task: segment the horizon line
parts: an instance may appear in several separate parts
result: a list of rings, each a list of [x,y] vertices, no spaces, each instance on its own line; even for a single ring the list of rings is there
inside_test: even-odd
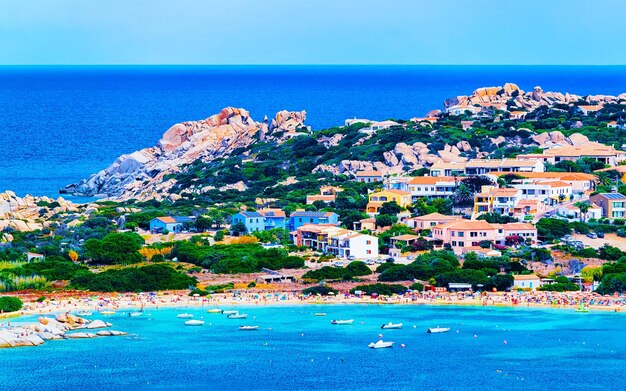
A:
[[[626,64],[382,64],[361,64],[353,63],[335,64],[331,63],[317,64],[145,64],[137,63],[97,64],[60,64],[53,63],[49,64],[0,64],[0,67],[280,67],[327,67],[332,66],[379,67],[385,66],[394,67],[430,67],[434,66],[441,67],[625,67]]]

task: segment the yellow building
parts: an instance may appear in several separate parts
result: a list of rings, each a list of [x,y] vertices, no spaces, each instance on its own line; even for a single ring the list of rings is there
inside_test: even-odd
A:
[[[367,205],[367,213],[377,213],[381,206],[385,203],[394,201],[402,207],[406,207],[411,204],[412,200],[411,193],[399,190],[392,189],[390,190],[384,190],[369,194],[369,201]]]

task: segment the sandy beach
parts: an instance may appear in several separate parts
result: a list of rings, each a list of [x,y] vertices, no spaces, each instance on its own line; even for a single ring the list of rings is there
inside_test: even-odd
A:
[[[437,293],[433,292],[415,293],[408,293],[402,296],[376,297],[339,294],[335,296],[306,296],[296,292],[247,292],[214,294],[204,297],[190,297],[186,292],[176,291],[160,292],[148,294],[99,294],[88,292],[72,291],[49,296],[43,301],[37,302],[34,293],[14,294],[24,300],[24,306],[20,312],[0,314],[0,318],[13,318],[21,316],[86,311],[100,312],[109,311],[137,310],[155,308],[175,308],[198,307],[226,309],[241,306],[319,305],[329,304],[412,305],[454,305],[488,307],[515,307],[558,308],[572,310],[582,305],[590,310],[621,312],[626,306],[626,298],[618,296],[603,296],[593,293],[518,292],[476,293]]]

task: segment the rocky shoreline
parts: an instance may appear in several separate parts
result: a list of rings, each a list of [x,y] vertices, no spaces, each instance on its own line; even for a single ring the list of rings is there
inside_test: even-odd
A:
[[[0,348],[9,348],[27,346],[39,346],[50,340],[73,339],[93,338],[111,336],[124,336],[128,333],[114,330],[103,330],[112,326],[112,324],[101,320],[89,320],[68,314],[57,314],[54,318],[48,317],[39,317],[37,323],[29,323],[24,325],[12,326],[10,321],[6,326],[0,324]],[[98,331],[93,331],[97,329],[101,329]]]

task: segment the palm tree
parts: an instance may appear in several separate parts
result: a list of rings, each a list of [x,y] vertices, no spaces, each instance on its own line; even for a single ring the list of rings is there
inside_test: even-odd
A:
[[[463,183],[461,183],[457,188],[453,196],[455,204],[462,205],[466,205],[471,204],[474,198],[474,195],[470,187]]]
[[[574,206],[578,207],[581,213],[581,217],[580,215],[581,220],[583,220],[583,215],[584,215],[586,219],[586,215],[588,212],[590,208],[590,204],[586,202],[581,201],[574,203]]]

